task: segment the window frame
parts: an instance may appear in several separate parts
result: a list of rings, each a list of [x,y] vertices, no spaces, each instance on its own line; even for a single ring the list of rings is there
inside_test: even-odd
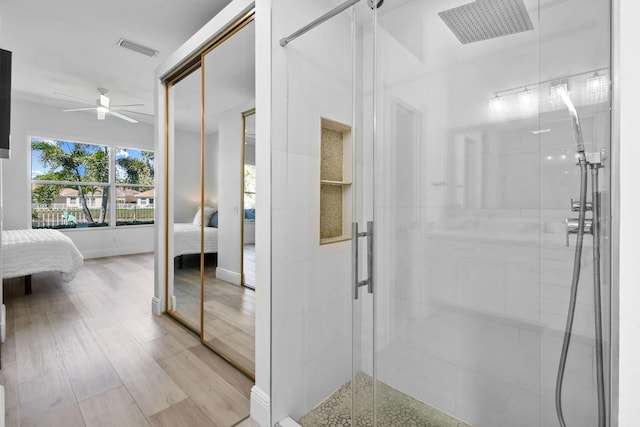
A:
[[[33,215],[33,185],[58,185],[78,187],[78,186],[89,187],[100,187],[109,188],[109,199],[107,211],[107,220],[105,225],[69,228],[61,228],[60,231],[65,231],[72,230],[121,229],[133,227],[154,227],[156,219],[155,205],[150,205],[154,208],[153,217],[153,222],[148,224],[128,224],[118,225],[118,220],[117,216],[118,204],[117,188],[120,187],[141,189],[141,191],[145,191],[156,188],[155,178],[153,184],[140,184],[120,183],[116,181],[116,159],[117,151],[122,149],[143,152],[150,152],[154,154],[154,173],[155,171],[155,150],[107,144],[108,143],[98,143],[75,140],[72,138],[63,138],[45,137],[30,135],[28,138],[29,148],[29,165],[28,169],[29,177],[29,212]],[[52,141],[95,146],[106,148],[108,149],[109,161],[108,182],[81,181],[53,180],[38,180],[33,178],[33,143],[40,141]],[[87,208],[95,208],[96,203],[91,204],[87,199]],[[81,208],[81,204],[79,200],[79,196],[76,196],[76,205]],[[30,228],[34,225],[30,220]]]

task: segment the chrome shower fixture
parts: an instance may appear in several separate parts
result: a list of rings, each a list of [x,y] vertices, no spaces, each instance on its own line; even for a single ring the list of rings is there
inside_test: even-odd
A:
[[[606,427],[607,418],[604,373],[604,361],[601,286],[600,263],[600,195],[598,181],[598,170],[603,167],[603,152],[585,152],[582,130],[578,114],[576,109],[566,90],[558,90],[558,94],[568,110],[572,124],[577,151],[578,164],[580,168],[580,197],[578,201],[571,200],[571,212],[579,212],[579,218],[566,218],[566,231],[567,247],[569,243],[569,234],[577,235],[568,311],[556,382],[555,394],[556,412],[561,427],[567,427],[562,404],[562,391],[570,343],[572,338],[581,269],[583,241],[585,234],[592,234],[594,301],[595,336],[596,370],[598,413],[597,427]],[[592,201],[587,203],[588,168],[591,172],[592,182]],[[587,211],[591,212],[592,219],[586,218]]]
[[[477,0],[471,3],[437,13],[462,44],[466,44],[527,31],[534,29],[531,19],[522,0]]]

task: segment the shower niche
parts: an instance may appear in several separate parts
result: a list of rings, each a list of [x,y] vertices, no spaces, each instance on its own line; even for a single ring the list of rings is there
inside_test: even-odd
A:
[[[350,239],[351,233],[351,193],[352,177],[351,168],[352,158],[351,154],[352,146],[350,126],[321,117],[320,148],[321,153],[320,164],[320,244],[328,244]]]

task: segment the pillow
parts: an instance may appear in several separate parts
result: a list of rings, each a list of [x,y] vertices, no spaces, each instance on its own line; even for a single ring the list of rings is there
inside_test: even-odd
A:
[[[210,221],[208,225],[210,227],[218,228],[218,212],[215,212],[211,217]]]
[[[209,223],[211,217],[216,211],[215,209],[207,206],[205,206],[204,209],[204,218],[202,218],[201,212],[201,208],[198,208],[198,210],[194,217],[193,221],[193,225],[201,225],[202,223],[207,224]]]

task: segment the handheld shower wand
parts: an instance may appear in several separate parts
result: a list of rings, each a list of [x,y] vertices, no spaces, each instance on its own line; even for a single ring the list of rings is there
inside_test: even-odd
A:
[[[555,393],[556,411],[561,427],[566,427],[562,405],[562,389],[576,306],[578,286],[581,269],[581,261],[583,242],[585,231],[588,227],[593,237],[594,289],[594,300],[595,320],[597,393],[598,403],[598,427],[606,427],[606,417],[604,379],[604,370],[602,336],[600,287],[599,210],[598,170],[602,165],[599,154],[590,156],[591,161],[587,161],[579,117],[575,107],[565,90],[558,93],[569,111],[573,127],[574,138],[577,146],[578,162],[580,169],[580,199],[577,205],[572,204],[572,210],[580,212],[577,225],[569,226],[571,220],[567,219],[567,239],[570,232],[577,235],[569,306],[562,348],[557,376]],[[588,166],[592,172],[592,201],[591,205],[592,217],[590,221],[586,219],[586,212],[588,208],[587,198],[587,170]]]

